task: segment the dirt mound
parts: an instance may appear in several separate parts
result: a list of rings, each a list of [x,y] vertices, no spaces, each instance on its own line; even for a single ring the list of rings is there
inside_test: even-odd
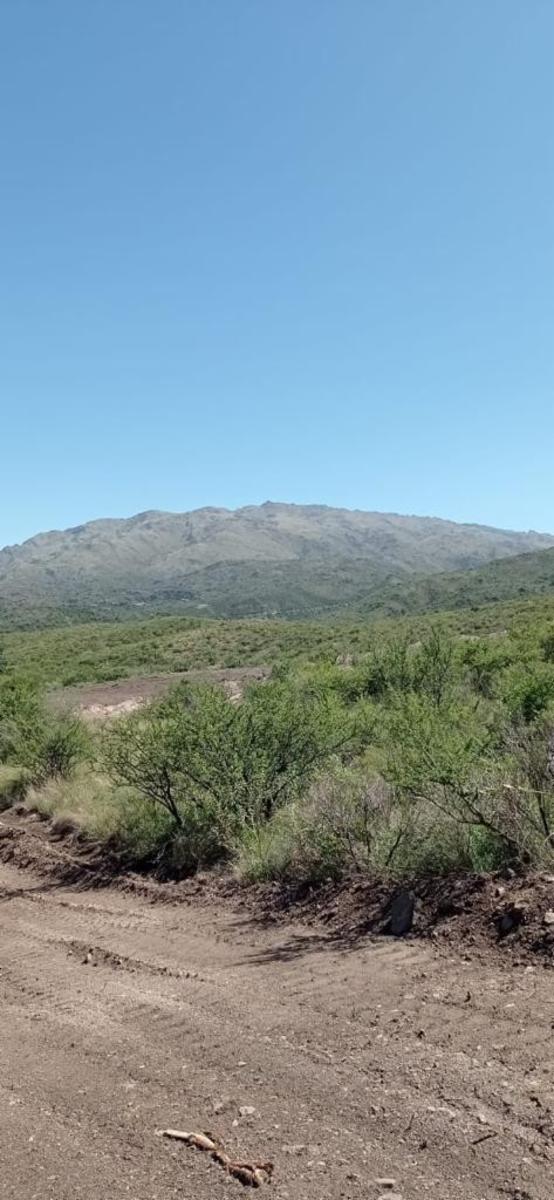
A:
[[[521,876],[497,873],[412,879],[403,885],[381,880],[350,879],[340,884],[331,882],[315,887],[291,887],[280,883],[256,888],[255,905],[265,923],[279,922],[291,916],[310,925],[324,926],[333,939],[356,942],[362,936],[395,935],[391,922],[391,906],[399,900],[402,907],[410,900],[414,916],[397,935],[430,938],[442,945],[460,943],[466,950],[495,947],[521,961],[540,954],[546,966],[554,963],[554,875],[539,873]]]
[[[0,860],[70,885],[91,888],[114,886],[160,903],[208,903],[219,898],[248,913],[250,918],[261,925],[281,924],[291,919],[318,930],[330,942],[352,944],[371,936],[396,936],[431,939],[438,944],[458,946],[464,954],[494,949],[517,964],[539,957],[545,966],[554,964],[554,875],[477,874],[413,879],[401,886],[391,881],[352,878],[342,883],[328,882],[316,887],[277,883],[245,887],[231,873],[205,872],[188,879],[173,882],[156,879],[150,874],[129,870],[113,850],[86,840],[78,831],[61,829],[58,824],[20,806],[3,815],[0,824]],[[395,906],[402,920],[394,919]]]

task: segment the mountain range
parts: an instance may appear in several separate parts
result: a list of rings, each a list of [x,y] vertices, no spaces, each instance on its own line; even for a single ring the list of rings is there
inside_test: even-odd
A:
[[[57,620],[122,617],[153,612],[186,612],[200,615],[304,617],[355,611],[359,613],[417,611],[474,602],[476,594],[485,600],[554,587],[554,535],[512,531],[431,518],[269,502],[236,510],[205,508],[187,513],[145,512],[127,519],[101,519],[66,530],[39,534],[23,543],[0,550],[0,618],[5,625],[53,622]]]

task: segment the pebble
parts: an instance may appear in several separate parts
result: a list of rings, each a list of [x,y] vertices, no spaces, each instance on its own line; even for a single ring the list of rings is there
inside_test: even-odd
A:
[[[375,1185],[381,1188],[392,1189],[396,1186],[396,1179],[389,1177],[381,1177],[375,1179]]]
[[[242,1117],[251,1116],[255,1114],[256,1110],[254,1106],[247,1105],[239,1106],[239,1115]]]

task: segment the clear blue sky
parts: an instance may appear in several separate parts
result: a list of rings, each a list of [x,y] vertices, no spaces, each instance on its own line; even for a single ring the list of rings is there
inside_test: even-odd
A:
[[[62,0],[5,0],[0,4],[1,216],[0,329],[1,471],[0,544],[98,516],[279,499],[438,515],[523,528],[554,529],[554,82],[554,4],[549,0]]]

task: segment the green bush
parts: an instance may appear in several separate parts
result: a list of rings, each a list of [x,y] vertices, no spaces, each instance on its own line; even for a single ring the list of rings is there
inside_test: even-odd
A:
[[[472,689],[480,696],[491,699],[495,694],[499,678],[510,662],[510,648],[504,639],[500,642],[481,639],[465,642],[462,647],[460,656],[462,665],[467,669]]]
[[[244,828],[237,852],[237,872],[240,878],[249,883],[254,883],[286,879],[294,876],[298,858],[299,833],[297,809],[295,805],[288,805],[275,813],[271,820],[264,825],[260,824]]]
[[[5,673],[0,679],[0,762],[17,761],[20,752],[27,742],[35,737],[45,718],[44,710],[39,693],[31,682]]]
[[[281,680],[251,686],[238,706],[229,702],[221,689],[198,685],[178,687],[169,698],[114,724],[105,734],[103,753],[105,768],[115,783],[129,785],[147,803],[164,809],[175,839],[189,846],[190,865],[229,857],[240,842],[245,829],[267,823],[277,811],[300,795],[324,760],[353,746],[359,724],[332,692],[308,691]]]
[[[69,716],[55,716],[47,710],[38,691],[30,682],[7,675],[0,679],[0,761],[18,764],[26,769],[31,779],[36,782],[55,776],[69,777],[79,763],[91,756],[90,739],[84,724],[78,718]]]
[[[23,800],[26,794],[28,786],[28,779],[27,774],[23,768],[15,765],[0,765],[0,812]]]
[[[117,675],[140,663],[150,670],[180,663],[264,661],[275,664],[270,680],[249,686],[237,703],[216,686],[182,684],[163,700],[108,724],[92,737],[78,720],[51,715],[35,687],[7,670],[0,674],[0,762],[27,782],[34,780],[33,803],[69,816],[74,806],[79,824],[116,844],[128,860],[183,875],[202,865],[234,860],[244,879],[283,878],[313,882],[355,872],[396,875],[552,863],[554,838],[554,668],[550,609],[527,605],[511,610],[510,628],[498,627],[505,610],[363,629],[248,622],[229,623],[164,621],[102,629],[90,625],[83,633],[51,631],[44,637],[52,670]],[[10,643],[10,664],[19,652],[30,669],[39,662],[35,634],[26,653],[15,637]],[[73,645],[74,658],[63,650]]]
[[[68,717],[46,718],[26,744],[22,744],[19,749],[19,759],[28,769],[34,781],[38,783],[49,778],[70,778],[79,764],[91,757],[91,741],[82,720]]]
[[[502,699],[511,718],[515,720],[521,719],[529,724],[545,713],[554,702],[554,664],[537,662],[529,664],[518,663],[507,675],[504,681]]]

